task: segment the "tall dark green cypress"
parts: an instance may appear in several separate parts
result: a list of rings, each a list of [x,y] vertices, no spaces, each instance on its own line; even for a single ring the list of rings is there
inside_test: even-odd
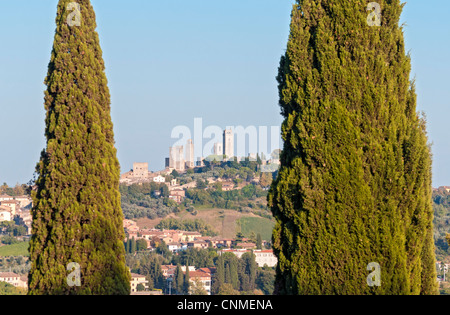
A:
[[[292,11],[289,41],[286,52],[281,58],[278,78],[281,113],[284,118],[282,133],[284,142],[279,173],[270,190],[268,201],[277,222],[273,234],[273,248],[278,258],[275,294],[437,294],[434,248],[432,235],[431,178],[431,157],[424,120],[416,113],[416,96],[414,86],[410,79],[410,56],[406,54],[402,28],[399,21],[403,6],[399,0],[378,0],[381,25],[373,25],[373,4],[368,8],[369,0],[298,0]],[[379,265],[379,272],[367,267],[373,262]],[[373,280],[379,277],[380,283],[367,280]]]
[[[184,276],[183,291],[185,295],[189,295],[190,293],[190,281],[189,266],[189,262],[187,262],[186,265],[186,271]]]
[[[56,29],[51,57],[45,82],[47,89],[45,93],[46,124],[45,133],[47,145],[37,166],[38,178],[36,182],[37,190],[34,194],[32,236],[29,248],[32,265],[29,275],[29,294],[60,294],[125,295],[130,293],[130,275],[125,263],[123,217],[121,208],[119,188],[120,169],[114,145],[113,126],[110,115],[110,97],[98,35],[96,29],[95,13],[89,0],[60,0],[57,7]],[[69,286],[67,266],[71,263],[79,264],[81,286]]]

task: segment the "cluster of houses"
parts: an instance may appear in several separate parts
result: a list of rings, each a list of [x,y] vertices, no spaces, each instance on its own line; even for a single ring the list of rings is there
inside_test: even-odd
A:
[[[171,180],[170,182],[166,182],[166,176],[170,174],[170,170],[168,169],[158,172],[150,172],[148,169],[148,163],[134,163],[132,170],[121,175],[120,182],[122,184],[130,185],[135,184],[141,184],[147,182],[163,183],[168,186],[169,192],[169,198],[173,200],[178,203],[180,203],[184,200],[185,196],[185,192],[184,187],[178,185],[176,179]],[[160,193],[159,191],[154,191],[154,197],[158,197]]]
[[[148,170],[148,163],[133,163],[133,169],[128,172],[121,174],[120,183],[128,185],[146,183],[150,182],[161,183],[167,185],[169,192],[169,198],[179,203],[180,203],[184,200],[186,195],[185,190],[191,188],[195,188],[197,185],[196,180],[180,186],[175,178],[169,181],[166,180],[167,176],[170,175],[175,168],[168,167],[162,171],[152,172]],[[224,180],[211,177],[212,178],[208,178],[208,183],[213,184],[219,181],[222,185],[222,191],[229,191],[239,189],[231,180]],[[160,192],[156,191],[154,197],[158,197]],[[254,180],[255,182],[259,182],[259,178]]]
[[[31,220],[32,220],[30,211],[32,204],[32,200],[30,196],[18,196],[14,197],[7,195],[0,195],[0,222],[7,221],[14,221],[15,216],[19,216],[23,221],[27,229],[27,234],[31,234]]]

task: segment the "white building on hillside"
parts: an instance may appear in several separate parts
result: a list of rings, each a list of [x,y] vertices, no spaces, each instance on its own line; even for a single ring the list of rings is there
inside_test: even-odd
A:
[[[153,177],[153,181],[159,183],[165,183],[166,180],[165,177],[164,177],[160,175]]]
[[[6,221],[10,221],[12,220],[11,213],[11,209],[9,207],[5,206],[0,206],[0,222]]]
[[[27,283],[26,276],[24,276],[22,277],[14,273],[10,272],[4,272],[0,273],[0,282],[5,282],[19,288],[27,288]]]

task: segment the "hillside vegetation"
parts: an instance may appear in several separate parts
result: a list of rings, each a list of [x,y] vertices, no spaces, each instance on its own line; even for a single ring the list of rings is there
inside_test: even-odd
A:
[[[273,217],[267,206],[267,188],[273,180],[273,174],[260,172],[260,162],[247,160],[240,162],[207,162],[203,168],[190,169],[182,174],[175,171],[165,179],[168,181],[175,178],[179,184],[185,191],[186,197],[180,205],[169,198],[170,192],[167,185],[153,182],[129,185],[121,184],[120,189],[122,197],[122,208],[126,219],[136,220],[141,227],[149,228],[166,226],[167,222],[179,224],[180,220],[190,220],[195,219],[211,226],[209,233],[231,238],[240,232],[247,236],[252,233],[265,235],[267,240],[270,240],[273,226]],[[196,183],[188,189],[185,184]],[[171,221],[163,220],[169,218],[175,219]],[[227,189],[223,189],[226,184]]]

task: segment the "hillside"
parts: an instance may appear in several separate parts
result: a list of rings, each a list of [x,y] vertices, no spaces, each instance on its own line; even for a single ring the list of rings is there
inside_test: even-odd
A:
[[[175,171],[166,178],[166,183],[156,183],[152,182],[128,185],[122,184],[120,188],[122,196],[122,208],[126,219],[135,220],[140,228],[154,228],[163,218],[173,218],[181,220],[199,219],[212,226],[217,234],[226,238],[233,238],[240,232],[247,236],[260,233],[265,240],[270,240],[274,223],[272,215],[267,206],[267,188],[273,179],[273,173],[260,173],[260,165],[256,162],[244,161],[239,163],[235,162],[207,163],[205,167],[188,170],[181,174]],[[179,204],[170,198],[172,189],[183,190],[186,196]],[[178,186],[174,187],[167,183],[176,178]]]
[[[263,218],[252,213],[244,213],[234,210],[213,208],[215,209],[204,209],[198,210],[196,215],[194,216],[187,211],[171,214],[164,218],[172,218],[180,220],[188,220],[199,219],[210,225],[218,235],[224,238],[234,238],[240,231],[244,236],[249,237],[253,231],[256,234],[260,233],[263,239],[270,241],[274,222],[267,218]],[[136,221],[140,228],[154,228],[163,218],[152,219],[144,218],[141,218]]]

